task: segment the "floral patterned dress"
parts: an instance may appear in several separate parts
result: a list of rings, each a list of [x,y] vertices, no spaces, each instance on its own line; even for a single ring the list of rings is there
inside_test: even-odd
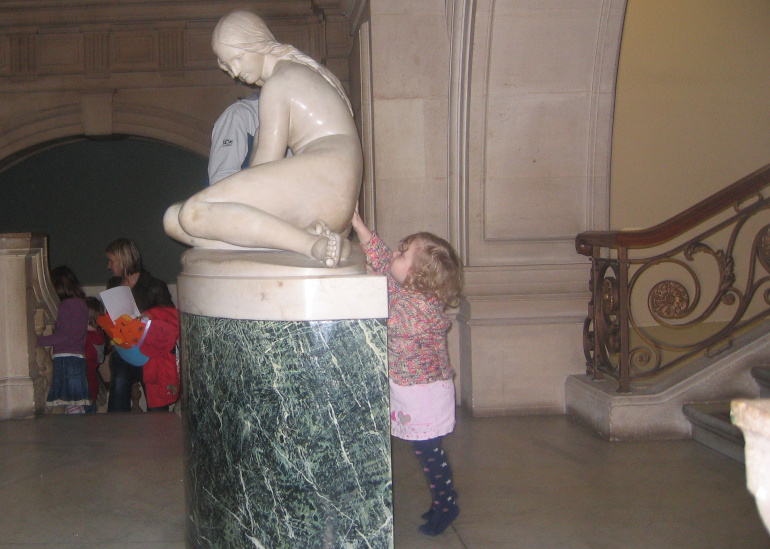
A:
[[[391,406],[391,432],[393,436],[408,440],[426,440],[442,436],[452,431],[455,423],[455,393],[453,381],[454,373],[450,365],[446,337],[451,322],[444,310],[443,304],[436,298],[405,289],[388,272],[394,254],[377,235],[373,234],[371,240],[363,247],[369,267],[375,272],[387,275],[389,296],[388,341],[388,353]]]

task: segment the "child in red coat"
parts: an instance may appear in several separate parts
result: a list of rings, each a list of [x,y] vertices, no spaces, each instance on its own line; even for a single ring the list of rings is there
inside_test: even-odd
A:
[[[148,411],[168,411],[170,405],[178,400],[180,384],[176,350],[179,333],[179,317],[166,284],[151,284],[148,290],[148,308],[142,314],[150,320],[149,328],[139,349],[149,359],[143,366],[143,380]]]

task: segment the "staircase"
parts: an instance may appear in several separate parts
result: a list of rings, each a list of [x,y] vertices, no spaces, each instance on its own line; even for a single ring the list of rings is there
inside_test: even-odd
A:
[[[587,375],[575,375],[568,377],[564,387],[567,413],[590,428],[603,438],[613,441],[690,438],[692,434],[692,425],[684,411],[684,405],[692,403],[710,403],[728,401],[737,398],[757,398],[762,396],[754,372],[758,365],[770,364],[770,322],[732,340],[732,346],[715,357],[704,357],[652,383],[637,386],[629,393],[618,392],[616,383],[611,379],[596,380]]]
[[[696,403],[687,403],[682,407],[682,411],[692,425],[692,439],[724,455],[741,463],[745,463],[744,450],[744,439],[742,431],[732,423],[730,411],[730,400],[720,400],[720,401]],[[759,384],[760,398],[770,398],[770,366],[754,366],[750,368],[751,377]]]
[[[586,374],[569,376],[565,385],[565,411],[608,440],[641,440],[692,437],[705,441],[723,437],[736,447],[723,450],[736,458],[741,454],[742,435],[731,426],[727,403],[734,399],[754,399],[760,396],[760,380],[768,387],[770,372],[756,366],[770,363],[770,185],[770,163],[662,223],[646,229],[583,232],[575,237],[576,252],[591,259],[589,287],[591,293],[583,333],[583,349],[586,360]]]

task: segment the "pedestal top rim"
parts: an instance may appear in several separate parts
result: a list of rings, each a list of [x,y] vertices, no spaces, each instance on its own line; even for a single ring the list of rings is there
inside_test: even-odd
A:
[[[235,250],[191,248],[181,256],[182,274],[197,277],[228,278],[251,278],[268,279],[341,277],[366,273],[365,259],[359,246],[354,245],[350,257],[341,261],[339,265],[333,268],[324,267],[320,262],[295,253],[272,249],[246,250]]]

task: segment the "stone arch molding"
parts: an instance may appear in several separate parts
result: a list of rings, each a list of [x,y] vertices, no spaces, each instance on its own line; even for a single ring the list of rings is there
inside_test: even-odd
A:
[[[112,94],[95,97],[91,94],[83,94],[79,103],[50,106],[43,110],[10,115],[7,119],[6,141],[0,147],[0,169],[5,169],[30,155],[55,143],[83,137],[96,139],[114,136],[132,136],[158,140],[185,149],[202,156],[207,156],[210,136],[210,126],[194,116],[150,104],[132,103],[115,103],[111,101]]]
[[[143,0],[30,0],[23,2],[0,0],[3,19],[0,23],[0,169],[48,145],[73,138],[125,135],[156,139],[207,157],[211,128],[218,115],[237,98],[252,93],[249,88],[234,81],[217,67],[210,46],[211,33],[218,19],[233,9],[233,2],[178,0],[149,3]],[[299,0],[259,0],[240,4],[265,18],[279,41],[291,43],[334,69],[344,82],[348,74],[339,74],[342,63],[333,63],[349,54],[347,19],[329,7]]]

